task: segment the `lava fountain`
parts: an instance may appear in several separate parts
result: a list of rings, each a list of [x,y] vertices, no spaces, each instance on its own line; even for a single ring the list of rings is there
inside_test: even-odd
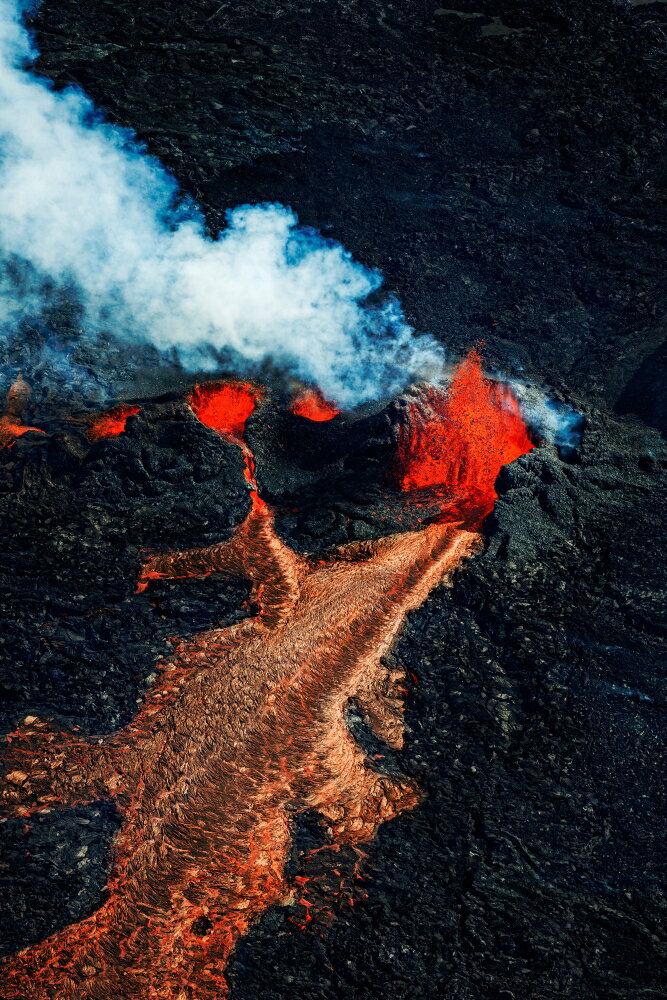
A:
[[[402,490],[414,494],[437,494],[441,499],[440,521],[463,521],[470,527],[478,527],[493,508],[496,499],[495,482],[500,468],[534,448],[515,397],[507,385],[491,380],[484,375],[479,350],[473,349],[455,370],[448,387],[422,386],[408,407],[407,416],[399,425],[397,458],[393,470]]]
[[[315,809],[329,828],[332,844],[357,846],[373,839],[380,824],[417,805],[422,792],[409,777],[377,771],[350,734],[343,713],[353,697],[375,733],[391,747],[401,748],[404,737],[401,673],[384,662],[407,615],[481,545],[476,529],[493,502],[493,483],[501,464],[532,448],[513,398],[484,378],[474,353],[459,367],[448,392],[426,387],[410,406],[400,431],[396,475],[409,498],[430,489],[442,498],[442,515],[422,529],[342,546],[316,562],[296,554],[276,534],[273,512],[258,494],[251,454],[243,438],[246,420],[261,401],[262,391],[246,382],[197,387],[187,399],[197,417],[243,450],[253,503],[246,518],[229,539],[207,547],[150,556],[140,568],[140,588],[157,579],[200,577],[213,573],[244,575],[251,581],[256,615],[231,627],[209,629],[186,641],[176,640],[137,716],[123,730],[96,740],[59,730],[31,715],[8,739],[2,798],[10,816],[106,799],[115,802],[123,820],[114,844],[107,899],[95,914],[6,960],[0,995],[5,1000],[210,1000],[227,996],[224,969],[237,941],[268,907],[293,902],[296,885],[284,874],[294,815]]]

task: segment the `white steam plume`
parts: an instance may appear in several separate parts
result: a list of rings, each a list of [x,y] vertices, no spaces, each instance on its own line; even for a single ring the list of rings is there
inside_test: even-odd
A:
[[[69,288],[82,308],[82,325],[90,336],[106,331],[124,339],[148,341],[161,350],[177,350],[182,362],[195,368],[216,368],[215,351],[230,352],[240,367],[250,370],[267,358],[321,387],[324,393],[345,406],[396,392],[414,377],[442,369],[443,349],[432,337],[415,335],[394,300],[374,308],[363,302],[382,280],[353,259],[342,247],[296,227],[295,215],[282,205],[243,206],[227,213],[227,227],[215,240],[207,236],[202,215],[195,206],[177,206],[178,185],[157,160],[147,156],[128,131],[103,123],[88,98],[77,89],[55,92],[49,82],[33,75],[27,67],[36,54],[22,20],[22,0],[0,0],[0,330],[6,332],[22,320],[40,315],[48,289]]]
[[[509,384],[519,402],[522,415],[527,424],[537,433],[539,437],[567,450],[573,450],[579,446],[585,424],[584,416],[569,404],[551,399],[538,387],[512,378],[502,379]]]

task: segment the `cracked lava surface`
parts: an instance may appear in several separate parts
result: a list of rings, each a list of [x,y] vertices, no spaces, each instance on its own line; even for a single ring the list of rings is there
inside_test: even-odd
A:
[[[403,745],[401,673],[383,663],[408,613],[481,544],[477,533],[449,520],[371,542],[356,542],[333,550],[325,560],[310,561],[287,548],[276,533],[272,511],[258,495],[251,456],[241,437],[245,420],[260,397],[249,386],[246,406],[241,382],[220,390],[219,408],[208,397],[198,416],[244,450],[252,510],[228,541],[205,548],[150,556],[141,568],[140,588],[152,580],[205,576],[212,573],[244,575],[252,582],[256,616],[228,628],[213,628],[174,645],[138,714],[123,730],[97,740],[57,731],[47,722],[28,716],[14,733],[10,734],[2,793],[6,813],[23,817],[45,808],[62,808],[101,799],[114,800],[123,821],[116,840],[107,900],[94,914],[5,960],[0,995],[4,1000],[205,1000],[227,996],[224,966],[240,935],[269,907],[292,901],[295,887],[285,877],[292,815],[315,809],[328,824],[334,843],[358,845],[373,839],[380,824],[416,806],[421,790],[410,779],[375,771],[347,729],[343,711],[354,696],[376,734],[394,749]],[[234,404],[227,424],[224,419],[224,392]],[[197,392],[189,398],[195,414],[202,398]]]

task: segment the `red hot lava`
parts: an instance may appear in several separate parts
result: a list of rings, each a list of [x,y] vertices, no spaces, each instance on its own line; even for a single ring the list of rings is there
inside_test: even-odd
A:
[[[44,433],[40,428],[28,425],[23,422],[23,415],[30,401],[32,394],[30,387],[20,373],[10,387],[6,397],[4,414],[0,415],[0,448],[10,447],[18,437],[30,431]]]
[[[249,382],[218,382],[195,386],[187,401],[195,414],[201,422],[221,434],[238,441],[242,441],[247,419],[252,414],[263,394],[261,388]]]
[[[249,416],[253,413],[265,393],[262,388],[250,382],[238,381],[236,382],[216,382],[195,387],[186,400],[199,420],[225,438],[240,447],[244,460],[244,475],[251,487],[251,500],[254,507],[263,504],[259,496],[255,479],[254,456],[244,440],[245,425]]]
[[[458,366],[448,387],[443,389],[429,385],[422,388],[419,397],[409,405],[407,420],[399,426],[399,442],[396,471],[401,488],[406,491],[430,490],[443,496],[443,516],[451,520],[464,519],[472,527],[477,527],[491,511],[496,500],[495,481],[502,466],[529,452],[533,447],[515,397],[508,386],[492,381],[483,375],[480,353],[474,348]]]
[[[352,737],[345,722],[345,709],[353,697],[377,736],[395,749],[404,745],[402,670],[389,668],[386,659],[407,615],[480,546],[479,535],[442,520],[415,531],[344,545],[324,559],[309,560],[291,550],[276,533],[271,510],[254,489],[250,513],[229,539],[204,548],[151,556],[140,569],[141,581],[205,576],[213,572],[248,576],[258,614],[228,628],[213,628],[175,644],[136,717],[123,730],[92,740],[29,716],[9,738],[1,797],[11,816],[105,799],[115,801],[121,817],[107,899],[96,913],[5,960],[0,988],[2,1000],[220,1000],[228,995],[223,970],[238,940],[267,908],[297,900],[307,907],[302,876],[291,880],[286,873],[294,814],[315,809],[330,831],[332,849],[371,841],[380,824],[417,805],[422,793],[406,776],[379,772]],[[462,506],[464,489],[493,491],[492,471],[519,451],[518,411],[504,409],[504,396],[484,380],[475,355],[461,365],[447,398],[432,390],[412,410],[401,440],[402,482],[406,489],[455,489]],[[240,435],[259,394],[249,385],[196,389],[189,400],[195,413],[250,454]],[[508,425],[513,436],[508,444],[496,437]],[[492,432],[486,453],[483,434]],[[424,445],[421,466],[416,443]]]
[[[295,397],[290,406],[290,411],[294,414],[315,422],[326,422],[338,415],[340,411],[333,402],[326,399],[319,389],[305,389]]]
[[[93,442],[103,438],[119,436],[125,431],[127,422],[130,416],[140,413],[140,407],[129,404],[119,404],[108,411],[93,418],[86,433],[87,439]]]

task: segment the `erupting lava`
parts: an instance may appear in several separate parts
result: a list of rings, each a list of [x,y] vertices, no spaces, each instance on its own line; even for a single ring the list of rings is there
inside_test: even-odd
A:
[[[534,446],[529,437],[516,399],[508,386],[492,381],[484,376],[479,352],[474,348],[455,370],[451,383],[445,388],[423,387],[418,398],[409,405],[408,419],[399,426],[399,443],[396,467],[397,477],[404,491],[428,490],[440,494],[444,500],[441,517],[451,521],[464,519],[470,527],[477,527],[493,508],[496,498],[495,481],[502,466],[529,452]]]
[[[93,418],[86,433],[87,439],[93,442],[102,438],[118,436],[125,431],[128,418],[140,412],[140,407],[129,404],[119,404],[108,411]]]
[[[200,421],[240,448],[244,459],[244,475],[251,487],[251,499],[253,506],[258,507],[263,504],[259,496],[255,479],[255,471],[254,456],[244,440],[245,425],[249,416],[253,413],[264,394],[261,388],[248,381],[210,383],[203,386],[196,386],[186,400]],[[139,584],[141,590],[145,585]]]
[[[187,400],[193,411],[200,421],[214,430],[236,442],[242,441],[247,419],[255,409],[263,394],[261,388],[250,382],[237,382],[211,383],[195,387]]]
[[[315,422],[323,422],[331,420],[341,412],[334,404],[325,398],[319,389],[307,389],[299,393],[292,402],[290,409],[292,413]]]
[[[11,446],[16,438],[30,431],[44,433],[40,428],[24,424],[23,415],[32,395],[31,389],[20,373],[10,387],[6,397],[5,412],[0,417],[0,448]]]
[[[204,576],[213,573],[244,574],[252,583],[257,615],[229,628],[214,628],[186,641],[176,641],[137,717],[121,731],[96,740],[60,731],[31,716],[10,736],[2,797],[12,816],[103,799],[113,800],[122,815],[106,902],[90,917],[7,960],[0,995],[7,1000],[218,1000],[227,995],[223,968],[238,939],[268,907],[294,899],[285,871],[293,815],[316,809],[331,828],[334,845],[357,845],[372,839],[381,823],[418,804],[421,792],[409,778],[375,771],[345,725],[344,710],[354,697],[377,735],[393,748],[403,746],[402,674],[383,663],[406,616],[480,544],[478,534],[444,521],[408,533],[341,546],[325,560],[309,561],[289,549],[276,534],[272,511],[259,497],[249,464],[252,507],[230,539],[205,548],[151,556],[141,568],[142,581]],[[531,446],[517,431],[518,412],[482,377],[474,354],[460,367],[448,397],[429,389],[401,432],[402,484],[409,490],[435,486],[461,500],[467,488],[487,498],[500,464]],[[261,394],[247,383],[195,389],[188,401],[196,415],[250,453],[242,440],[243,427]],[[498,437],[509,426],[513,435],[507,443]]]

